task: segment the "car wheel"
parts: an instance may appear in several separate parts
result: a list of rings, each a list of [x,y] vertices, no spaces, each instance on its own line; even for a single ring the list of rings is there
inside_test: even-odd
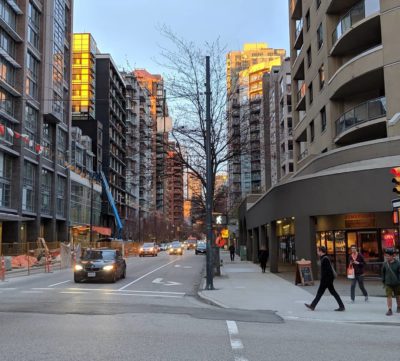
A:
[[[195,255],[198,255],[198,252],[196,250]]]
[[[74,276],[74,282],[77,283],[81,282],[82,279],[81,279],[75,275]]]
[[[116,272],[114,271],[111,276],[110,278],[110,282],[113,283],[115,283],[117,281]]]

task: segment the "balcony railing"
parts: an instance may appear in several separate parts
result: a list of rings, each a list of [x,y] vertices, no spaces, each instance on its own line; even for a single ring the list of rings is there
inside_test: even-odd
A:
[[[381,97],[379,98],[373,99],[366,102],[362,103],[342,114],[340,118],[336,122],[336,135],[339,135],[345,131],[361,123],[365,122],[385,116],[386,116],[386,97]]]
[[[299,103],[301,99],[305,96],[306,92],[306,85],[307,84],[303,83],[300,88],[298,92],[297,93],[297,102]]]
[[[332,34],[332,44],[334,45],[353,25],[371,15],[380,11],[380,0],[362,0],[356,4],[344,15],[340,19],[335,29]]]
[[[298,21],[297,22],[295,36],[295,38],[296,40],[303,29],[303,19],[302,19]]]

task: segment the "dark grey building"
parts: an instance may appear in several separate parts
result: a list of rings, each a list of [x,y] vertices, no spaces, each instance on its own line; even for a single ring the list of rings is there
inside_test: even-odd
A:
[[[49,241],[64,241],[68,238],[69,188],[68,172],[70,133],[71,44],[72,24],[72,0],[54,0],[50,1],[30,0],[11,1],[0,0],[0,61],[1,65],[0,86],[1,105],[0,110],[0,243],[35,241],[40,236]]]

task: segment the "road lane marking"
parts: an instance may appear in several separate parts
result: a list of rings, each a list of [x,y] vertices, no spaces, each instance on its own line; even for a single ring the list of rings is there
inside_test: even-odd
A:
[[[0,290],[1,290],[4,291],[2,290],[9,291],[15,290],[18,288],[1,288],[0,286]]]
[[[238,334],[238,330],[236,322],[227,320],[226,323],[227,323],[228,331],[230,335],[236,335]]]
[[[238,337],[239,333],[237,325],[235,321],[226,320],[229,335],[231,347],[234,353],[244,349],[244,347],[242,342]],[[234,360],[237,361],[248,361],[247,359],[239,355],[234,355]]]
[[[43,293],[42,291],[38,291],[37,289],[37,291],[33,290],[28,290],[26,291],[21,291],[21,293],[34,294],[39,294]]]
[[[249,361],[245,358],[240,356],[235,356],[234,360],[237,361]]]
[[[72,281],[70,280],[66,280],[68,281],[65,281],[53,284],[48,286],[49,288],[62,284],[67,283]]]
[[[163,278],[157,278],[153,280],[152,283],[159,284],[161,284],[165,286],[172,286],[181,285],[183,284],[176,282],[172,281],[168,281],[162,282]]]
[[[88,292],[76,291],[63,291],[59,293],[63,294],[88,294]]]
[[[170,262],[153,270],[154,271],[149,272],[146,274],[140,277],[117,290],[121,291],[133,284],[139,281],[149,275],[171,264],[178,261],[179,260],[174,260]]]
[[[104,294],[113,295],[129,296],[144,297],[152,297],[171,298],[183,298],[183,296],[168,295],[158,294],[141,294],[123,293],[121,292],[117,293],[113,292],[109,292]]]
[[[122,292],[128,293],[126,292],[133,293],[147,293],[162,294],[181,295],[185,295],[185,292],[164,291],[136,290],[126,290]],[[79,291],[90,292],[88,291],[102,292],[119,293],[123,291],[118,290],[103,288],[105,289],[99,288],[96,289],[92,288],[67,288],[67,290],[72,291]],[[61,289],[47,288],[32,288],[32,290],[39,290],[54,291],[58,291]]]

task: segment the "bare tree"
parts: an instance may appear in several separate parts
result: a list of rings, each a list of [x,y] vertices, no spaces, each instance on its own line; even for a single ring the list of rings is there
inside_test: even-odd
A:
[[[175,149],[180,160],[187,169],[200,180],[204,189],[206,188],[206,134],[205,59],[206,55],[210,56],[211,86],[212,95],[211,108],[212,124],[211,128],[212,172],[212,193],[215,194],[215,175],[222,170],[226,171],[228,160],[244,152],[244,148],[232,147],[236,138],[227,128],[229,114],[227,105],[228,101],[226,82],[226,65],[225,61],[226,47],[221,44],[219,38],[212,42],[207,42],[200,46],[191,41],[184,40],[167,27],[163,26],[160,30],[166,41],[161,48],[161,57],[157,62],[167,70],[164,76],[168,97],[169,108],[174,121],[174,125],[171,134],[176,144]]]

